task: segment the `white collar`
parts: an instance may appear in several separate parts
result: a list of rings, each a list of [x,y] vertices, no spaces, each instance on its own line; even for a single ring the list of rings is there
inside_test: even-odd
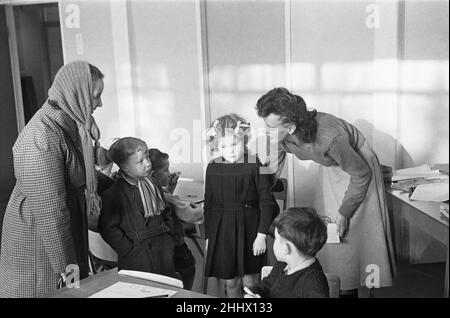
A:
[[[286,275],[290,275],[307,267],[311,265],[315,262],[315,257],[310,258],[298,264],[291,268],[289,268],[289,265],[286,265],[284,272]]]

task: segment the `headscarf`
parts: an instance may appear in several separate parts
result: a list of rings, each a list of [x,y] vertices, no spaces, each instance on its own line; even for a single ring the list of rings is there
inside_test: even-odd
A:
[[[56,102],[57,104],[77,125],[82,147],[86,177],[86,184],[85,195],[88,215],[98,216],[101,208],[101,201],[97,193],[97,181],[94,164],[94,151],[92,141],[93,139],[97,146],[100,138],[100,131],[92,115],[93,111],[93,107],[91,103],[93,95],[93,85],[92,78],[88,63],[84,61],[76,61],[64,65],[57,73],[53,83],[48,92],[49,99]]]

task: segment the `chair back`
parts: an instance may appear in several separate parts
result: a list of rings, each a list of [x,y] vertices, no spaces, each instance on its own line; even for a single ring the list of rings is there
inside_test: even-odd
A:
[[[90,230],[88,231],[89,239],[89,249],[93,256],[101,260],[112,262],[117,262],[118,258],[117,253],[112,249],[110,245],[105,242],[99,233]]]
[[[120,275],[124,275],[138,278],[155,282],[179,288],[183,288],[183,283],[181,280],[171,277],[153,273],[139,271],[127,270],[121,270],[117,273]]]
[[[340,282],[339,276],[335,275],[336,274],[325,273],[327,280],[329,288],[329,294],[330,298],[339,298]],[[263,266],[261,270],[261,280],[269,275],[273,267],[274,266]]]

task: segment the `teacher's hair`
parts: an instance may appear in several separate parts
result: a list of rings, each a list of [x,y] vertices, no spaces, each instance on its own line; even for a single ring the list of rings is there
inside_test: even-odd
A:
[[[316,110],[309,111],[304,100],[301,96],[295,95],[288,91],[286,88],[278,87],[269,91],[258,100],[256,107],[259,117],[265,118],[271,114],[280,116],[280,120],[284,123],[292,124],[296,126],[296,130],[295,133],[300,140],[307,143],[311,143],[315,141],[317,131]]]

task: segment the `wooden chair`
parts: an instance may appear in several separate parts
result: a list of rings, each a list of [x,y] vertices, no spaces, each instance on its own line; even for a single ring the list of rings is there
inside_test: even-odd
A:
[[[139,271],[127,270],[121,270],[117,273],[120,275],[124,275],[138,278],[155,282],[179,288],[183,288],[183,284],[181,280],[171,277],[163,275],[152,273]]]
[[[327,280],[329,288],[329,292],[330,298],[339,298],[340,282],[340,280],[338,276],[334,274],[329,273],[325,273]],[[269,275],[273,267],[274,266],[264,266],[261,270],[261,280]]]

